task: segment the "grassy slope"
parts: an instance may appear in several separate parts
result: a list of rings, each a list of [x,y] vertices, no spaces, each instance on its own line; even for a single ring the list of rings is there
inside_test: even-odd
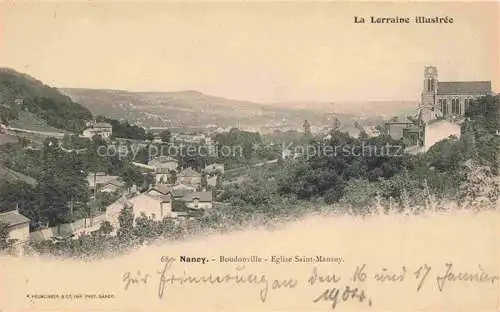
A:
[[[38,183],[35,178],[30,177],[18,172],[4,166],[0,164],[0,181],[7,181],[11,182],[20,181],[26,182],[26,183],[31,185],[35,185]]]
[[[47,124],[48,123],[35,115],[29,112],[21,111],[19,114],[19,118],[15,120],[10,121],[10,126],[12,127],[35,131],[50,132],[65,133],[69,133],[68,131],[62,130],[51,126]]]

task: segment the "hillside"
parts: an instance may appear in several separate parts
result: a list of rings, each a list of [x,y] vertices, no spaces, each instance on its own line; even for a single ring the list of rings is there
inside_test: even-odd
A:
[[[7,68],[0,68],[0,122],[9,123],[14,120],[18,120],[17,126],[23,126],[23,120],[32,122],[39,119],[44,122],[36,121],[35,124],[76,132],[80,131],[84,128],[86,120],[92,119],[92,115],[88,109],[73,101],[69,97],[62,94],[55,88],[48,86],[32,77]],[[32,118],[26,115],[20,115],[21,111],[26,111],[32,114]]]

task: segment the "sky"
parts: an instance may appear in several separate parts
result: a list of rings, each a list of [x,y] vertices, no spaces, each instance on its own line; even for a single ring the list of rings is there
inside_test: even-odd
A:
[[[458,2],[369,3],[365,2],[265,3],[234,3],[102,2],[97,1],[75,2],[28,2],[20,4],[10,1],[0,3],[0,67],[9,67],[28,74],[52,86],[115,89],[139,91],[168,91],[193,90],[229,98],[259,102],[397,100],[418,100],[423,84],[424,65],[437,66],[440,80],[491,80],[495,91],[500,91],[500,33],[500,3]],[[454,24],[354,24],[354,16],[371,17],[417,16],[452,16]]]

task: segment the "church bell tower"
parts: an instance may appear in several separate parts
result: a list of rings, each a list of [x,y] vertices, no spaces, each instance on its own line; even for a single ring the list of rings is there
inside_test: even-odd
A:
[[[438,75],[437,68],[433,66],[426,66],[424,72],[424,87],[421,95],[421,99],[420,112],[422,121],[425,123],[433,119],[435,119],[436,109],[435,105],[436,101],[437,86],[438,80]]]

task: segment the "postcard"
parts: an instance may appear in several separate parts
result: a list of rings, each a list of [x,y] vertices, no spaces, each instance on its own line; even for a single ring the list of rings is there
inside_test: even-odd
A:
[[[491,312],[500,310],[500,52],[500,2],[420,2],[298,1],[294,2],[54,1],[5,1],[0,4],[0,311],[97,311],[205,311],[368,311]]]

